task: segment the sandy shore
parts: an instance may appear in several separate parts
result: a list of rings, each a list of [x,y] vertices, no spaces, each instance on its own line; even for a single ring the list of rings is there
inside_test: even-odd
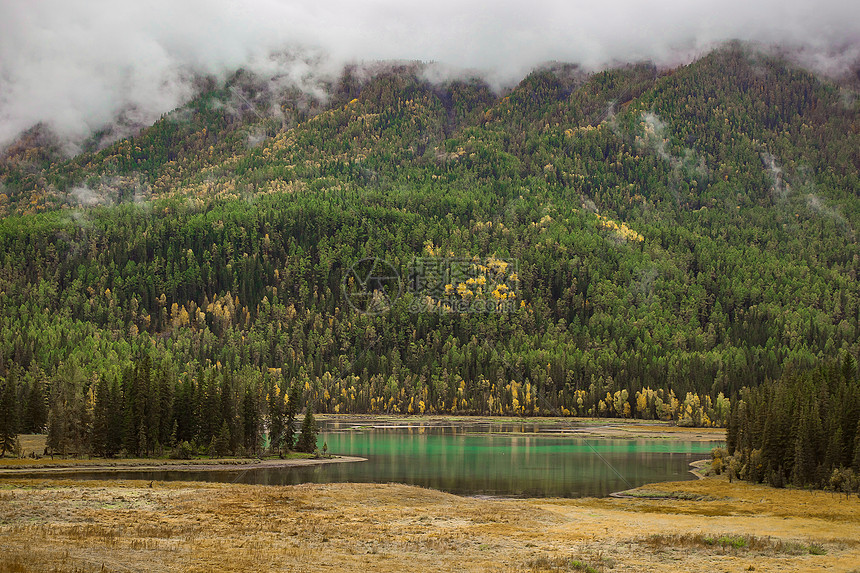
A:
[[[366,458],[350,456],[332,456],[328,458],[318,458],[272,459],[259,460],[255,459],[191,460],[184,461],[143,459],[111,460],[33,460],[31,464],[12,466],[0,466],[0,477],[8,477],[24,474],[54,474],[88,472],[162,471],[173,471],[238,470],[303,466],[350,462],[364,462]]]
[[[670,422],[604,418],[538,417],[519,418],[515,417],[464,416],[406,416],[384,415],[321,415],[316,418],[347,425],[364,426],[395,426],[418,425],[441,426],[466,426],[481,424],[492,427],[497,425],[520,426],[524,432],[532,431],[539,426],[542,432],[547,432],[575,437],[622,439],[668,439],[688,441],[725,441],[725,428],[689,428],[677,426]]]
[[[636,423],[609,423],[585,425],[580,428],[574,428],[570,433],[576,436],[618,439],[668,439],[686,441],[725,441],[725,428],[687,428],[675,426],[667,423]]]
[[[634,498],[493,500],[460,497],[428,489],[392,484],[311,484],[283,487],[211,483],[117,481],[28,480],[0,478],[0,572],[56,571],[61,572],[132,571],[195,572],[214,571],[515,572],[586,571],[699,572],[856,571],[860,561],[860,499],[819,492],[780,490],[716,478],[648,485],[632,491]]]

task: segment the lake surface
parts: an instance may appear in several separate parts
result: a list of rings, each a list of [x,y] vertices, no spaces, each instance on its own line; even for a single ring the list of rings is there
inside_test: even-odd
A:
[[[693,479],[688,463],[708,457],[712,448],[723,443],[651,439],[601,439],[566,433],[569,427],[543,426],[539,423],[414,424],[410,423],[369,425],[325,420],[320,424],[319,447],[327,443],[329,452],[367,458],[367,462],[329,464],[304,467],[193,471],[171,471],[75,472],[71,477],[85,479],[197,480],[272,485],[343,482],[402,483],[426,487],[463,495],[554,497],[604,496],[610,493],[653,482]]]

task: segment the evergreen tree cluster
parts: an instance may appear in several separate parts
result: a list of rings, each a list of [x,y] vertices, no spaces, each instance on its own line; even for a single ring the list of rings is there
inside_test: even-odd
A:
[[[12,368],[5,378],[0,378],[0,458],[8,453],[17,454],[18,444],[18,433],[43,433],[47,430],[48,414],[48,406],[45,391],[45,387],[39,379],[28,382],[19,380],[17,368]]]
[[[0,450],[13,453],[17,433],[47,432],[47,447],[50,452],[65,455],[86,455],[139,457],[173,455],[178,457],[205,454],[212,456],[282,454],[292,450],[314,452],[317,430],[312,407],[305,404],[305,391],[296,380],[291,386],[278,374],[237,376],[229,370],[214,368],[180,376],[170,362],[165,361],[156,366],[147,354],[127,368],[119,378],[88,376],[74,361],[62,365],[46,386],[50,389],[47,395],[42,393],[42,384],[30,389],[17,384],[15,374],[3,381],[0,396]],[[302,432],[297,435],[296,418],[305,409]]]
[[[854,358],[847,354],[842,361],[834,361],[829,365],[801,372],[787,370],[779,380],[768,382],[757,387],[743,390],[740,397],[732,406],[727,431],[727,451],[731,457],[720,462],[740,478],[781,487],[789,484],[798,487],[831,488],[837,491],[860,493],[860,383]]]

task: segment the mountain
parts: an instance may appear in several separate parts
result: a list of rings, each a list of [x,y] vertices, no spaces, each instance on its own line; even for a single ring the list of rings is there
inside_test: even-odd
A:
[[[245,395],[262,409],[293,380],[322,412],[450,412],[658,417],[693,424],[725,423],[728,399],[744,387],[777,378],[788,364],[802,367],[858,350],[860,250],[855,230],[860,222],[860,105],[854,92],[768,54],[731,43],[684,67],[664,71],[644,62],[590,74],[572,65],[555,64],[536,70],[502,96],[478,78],[430,82],[426,64],[406,62],[348,69],[319,94],[283,89],[243,71],[221,86],[209,85],[193,100],[132,137],[67,159],[43,126],[23,135],[0,160],[3,217],[0,226],[0,371],[18,380],[21,409],[35,388],[75,379],[82,396],[102,382],[121,386],[145,356],[166,379],[166,416],[175,420],[181,439],[209,441],[191,421],[195,404],[217,389],[225,404],[224,423],[233,424]],[[380,272],[395,283],[361,281]]]

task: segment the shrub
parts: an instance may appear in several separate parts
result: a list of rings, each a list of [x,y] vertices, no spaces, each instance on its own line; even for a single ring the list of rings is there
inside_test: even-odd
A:
[[[191,445],[188,441],[183,441],[176,446],[171,454],[171,458],[176,459],[187,460],[193,458],[193,449]]]
[[[684,533],[682,534],[655,534],[640,541],[646,545],[659,550],[667,549],[690,548],[726,553],[750,552],[764,554],[776,554],[799,555],[807,554],[820,555],[827,553],[823,546],[814,543],[807,545],[798,541],[777,539],[769,537],[762,537],[746,534],[728,534],[710,535],[698,533]]]
[[[860,479],[856,473],[850,468],[835,468],[832,473],[829,479],[829,489],[848,495],[852,493],[856,493],[860,494]]]
[[[715,458],[711,465],[712,470],[715,475],[721,475],[723,469],[723,465],[722,458]]]

